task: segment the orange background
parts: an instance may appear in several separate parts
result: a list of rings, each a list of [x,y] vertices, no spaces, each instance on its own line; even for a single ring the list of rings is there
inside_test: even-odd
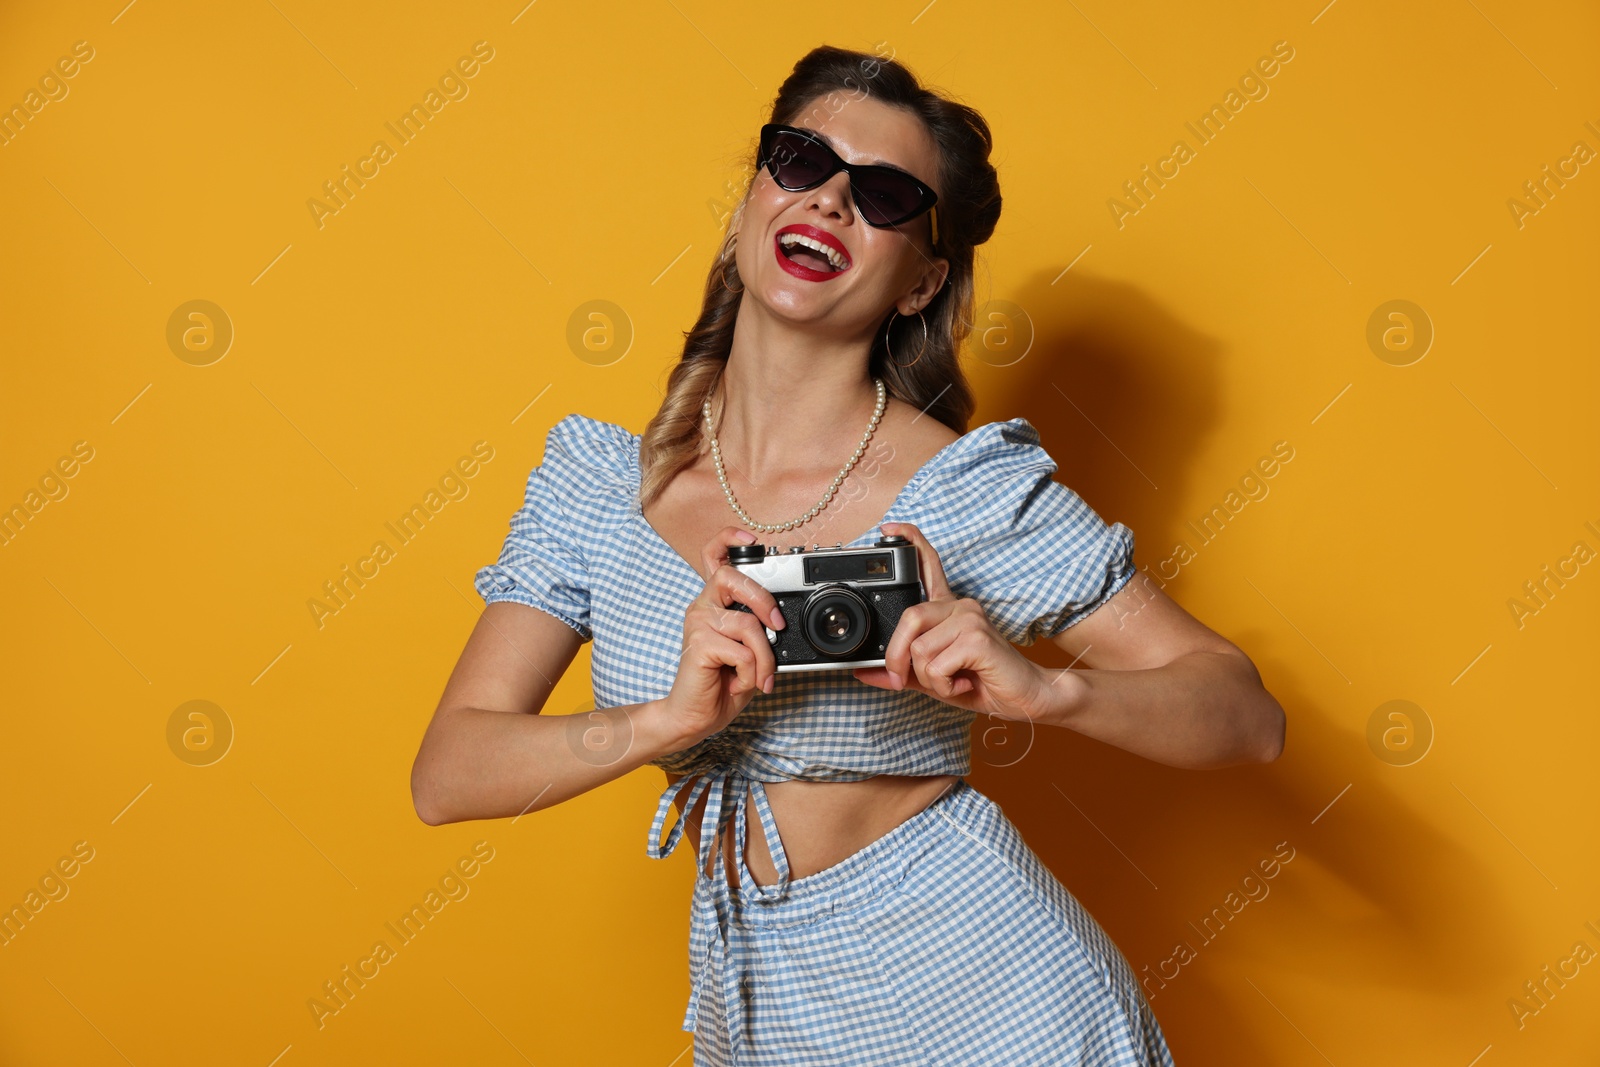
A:
[[[550,425],[573,410],[642,431],[689,325],[759,122],[795,59],[820,42],[893,55],[991,120],[1006,207],[979,278],[985,329],[969,356],[982,422],[1022,415],[1038,426],[1065,482],[1137,534],[1139,565],[1163,569],[1169,594],[1252,656],[1289,716],[1287,751],[1275,765],[1202,772],[1169,769],[1066,732],[975,736],[973,783],[993,797],[1143,974],[1176,974],[1151,999],[1180,1064],[1569,1064],[1600,1041],[1600,966],[1566,963],[1578,941],[1600,952],[1593,688],[1577,671],[1593,657],[1600,578],[1571,555],[1600,548],[1593,326],[1600,114],[1591,5],[1116,5],[889,4],[755,10],[738,3],[371,5],[359,11],[286,0],[243,6],[9,5],[0,17],[0,104],[41,103],[0,148],[6,234],[0,506],[38,505],[0,547],[7,653],[0,906],[56,892],[0,950],[0,1061],[7,1063],[688,1063],[686,934],[693,859],[647,860],[644,839],[662,777],[650,767],[533,817],[428,828],[412,812],[407,775],[424,727],[479,610],[472,574],[495,557]],[[307,1004],[465,859],[435,920],[320,1028]],[[481,40],[493,52],[409,144],[386,130]],[[1293,52],[1204,146],[1187,130],[1281,42]],[[359,593],[319,625],[307,603],[382,538],[396,549]],[[339,211],[317,220],[308,202],[384,138],[395,151]],[[1283,841],[1288,861],[1209,943],[1196,928]],[[617,305],[609,343],[569,346],[568,320],[593,299]],[[1140,205],[1123,190],[1183,138],[1194,155]],[[574,713],[591,701],[586,648],[546,709]],[[437,514],[403,546],[384,527],[436,489]],[[1535,1003],[1523,989],[1548,965],[1572,976]],[[1203,544],[1191,528],[1217,504],[1231,510],[1222,532]],[[1280,440],[1294,451],[1269,480],[1246,477]],[[1548,564],[1568,572],[1536,605],[1523,590]],[[480,441],[493,452],[467,479],[444,477]],[[1538,204],[1523,189],[1548,166],[1568,171]],[[93,54],[67,78],[47,77],[81,40]]]

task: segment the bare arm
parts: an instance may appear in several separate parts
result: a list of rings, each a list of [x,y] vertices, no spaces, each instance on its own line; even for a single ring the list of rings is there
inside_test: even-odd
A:
[[[905,609],[886,648],[883,667],[855,668],[857,679],[884,689],[914,688],[955,706],[998,717],[1063,726],[1155,761],[1178,767],[1200,768],[1276,760],[1283,748],[1286,716],[1243,651],[1193,617],[1140,573],[1110,598],[1052,640],[1089,669],[1049,670],[1025,657],[996,629],[977,599],[958,597],[951,591],[938,555],[914,523],[884,523],[884,532],[904,534],[916,545],[926,600]]]
[[[475,819],[511,817],[557,804],[621,776],[683,745],[665,730],[657,701],[606,709],[597,714],[543,715],[542,709],[557,681],[574,659],[583,641],[573,629],[542,610],[516,603],[488,603],[465,646],[424,735],[411,772],[413,802],[419,818],[431,825]]]
[[[1242,650],[1198,621],[1141,573],[1098,608],[1052,640],[1088,668],[1052,672],[1046,705],[1038,721],[1063,726],[1167,765],[1195,768],[1273,761],[1282,753],[1285,731],[1284,710],[1265,688],[1254,664]]]
[[[659,699],[586,713],[546,716],[540,710],[583,642],[575,630],[543,610],[502,600],[487,605],[467,643],[426,732],[412,770],[413,801],[420,819],[429,824],[511,816],[551,806],[621,776],[659,756],[682,751],[729,724],[759,691],[771,692],[777,666],[758,613],[780,629],[784,623],[773,594],[727,563],[727,547],[754,540],[751,534],[727,525],[703,547],[700,573],[710,575],[704,588],[685,610],[684,641],[670,693]],[[752,611],[732,610],[737,602]]]

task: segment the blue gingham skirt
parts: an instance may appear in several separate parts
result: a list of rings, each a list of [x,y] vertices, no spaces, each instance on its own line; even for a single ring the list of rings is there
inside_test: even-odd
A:
[[[1043,1064],[1091,1067],[1172,1067],[1171,1051],[1131,969],[1104,931],[1034,854],[994,801],[960,778],[941,798],[862,849],[821,873],[787,881],[783,894],[731,893],[718,855],[715,878],[698,869],[692,904],[690,977],[694,995],[683,1028],[694,1030],[695,1067],[765,1067]],[[737,860],[742,885],[755,889],[742,855]]]

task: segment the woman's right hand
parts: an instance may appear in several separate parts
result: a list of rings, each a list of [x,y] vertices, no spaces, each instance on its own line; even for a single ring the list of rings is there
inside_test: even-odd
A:
[[[670,751],[681,751],[728,725],[759,691],[770,693],[775,683],[775,657],[765,631],[766,624],[779,631],[785,624],[772,593],[727,562],[727,547],[755,542],[755,535],[730,524],[713,537],[702,551],[701,574],[708,575],[704,589],[690,604],[685,616],[682,649],[674,685],[661,703],[665,729],[681,742]],[[731,606],[744,603],[749,612]]]

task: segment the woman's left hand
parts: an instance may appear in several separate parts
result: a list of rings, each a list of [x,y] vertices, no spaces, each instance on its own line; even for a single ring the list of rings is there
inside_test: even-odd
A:
[[[911,523],[884,523],[882,533],[906,536],[918,549],[920,575],[928,600],[910,607],[902,614],[885,652],[885,667],[854,668],[854,677],[867,684],[893,690],[914,689],[961,708],[1006,719],[1035,720],[1050,703],[1050,683],[1044,670],[1029,660],[995,630],[978,601],[951,594],[939,557],[921,532]]]

